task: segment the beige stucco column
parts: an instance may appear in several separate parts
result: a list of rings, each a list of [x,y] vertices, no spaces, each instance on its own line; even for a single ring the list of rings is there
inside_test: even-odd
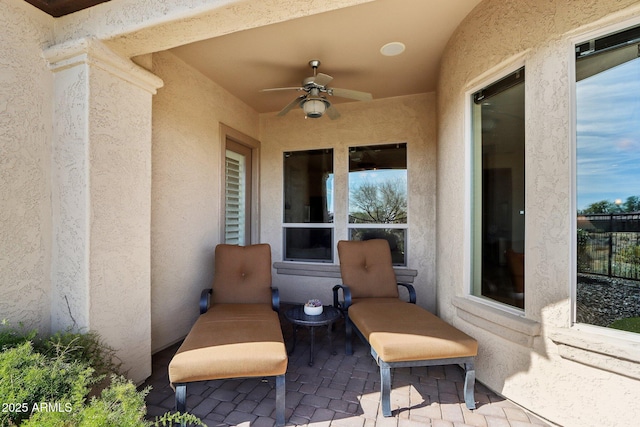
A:
[[[82,39],[51,47],[44,54],[54,74],[54,123],[52,149],[52,259],[51,322],[53,331],[69,328],[97,331],[107,344],[115,348],[130,378],[137,383],[151,374],[150,278],[151,113],[153,95],[162,84],[161,80],[128,60],[113,53],[100,40]]]

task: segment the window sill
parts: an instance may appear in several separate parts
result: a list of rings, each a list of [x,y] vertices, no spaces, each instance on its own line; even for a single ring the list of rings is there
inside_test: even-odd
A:
[[[308,263],[290,262],[275,262],[272,266],[276,269],[276,273],[280,275],[290,275],[335,278],[341,279],[340,266],[336,264]],[[398,282],[409,283],[413,283],[415,278],[418,274],[417,270],[409,269],[405,267],[394,267],[395,274]]]
[[[452,303],[457,309],[457,314],[459,318],[475,326],[486,330],[493,334],[515,343],[529,348],[533,346],[534,338],[541,335],[541,327],[540,323],[527,319],[520,315],[496,308],[482,302],[482,301],[471,298],[455,297]]]
[[[564,359],[635,379],[640,381],[640,337],[635,334],[616,331],[602,330],[598,328],[580,325],[570,329],[560,328],[551,329],[548,333],[549,337],[558,347],[558,353]]]

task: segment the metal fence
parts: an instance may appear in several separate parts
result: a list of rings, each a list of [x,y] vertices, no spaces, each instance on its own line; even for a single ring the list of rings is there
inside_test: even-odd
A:
[[[583,215],[578,216],[578,272],[635,280],[640,280],[640,213]]]

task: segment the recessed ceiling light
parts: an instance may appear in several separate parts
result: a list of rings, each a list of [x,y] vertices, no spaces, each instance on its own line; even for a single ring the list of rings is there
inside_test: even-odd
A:
[[[395,56],[400,54],[404,52],[405,48],[404,44],[400,42],[390,42],[381,47],[380,51],[382,55],[387,56]]]

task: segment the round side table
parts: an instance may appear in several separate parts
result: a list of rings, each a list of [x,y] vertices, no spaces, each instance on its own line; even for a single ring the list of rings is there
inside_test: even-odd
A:
[[[332,306],[323,306],[323,312],[318,315],[308,315],[304,313],[304,305],[296,305],[285,311],[284,315],[287,320],[293,324],[293,345],[288,354],[292,354],[296,345],[296,333],[299,326],[309,327],[310,331],[310,349],[309,366],[313,365],[315,333],[315,328],[325,326],[327,326],[327,334],[329,339],[330,349],[332,354],[337,354],[333,349],[331,326],[341,315],[339,310]]]

